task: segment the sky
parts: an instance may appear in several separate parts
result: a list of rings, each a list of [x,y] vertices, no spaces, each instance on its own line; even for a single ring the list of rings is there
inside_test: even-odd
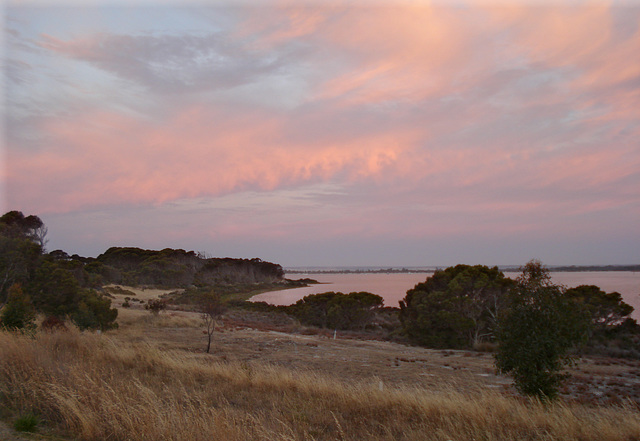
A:
[[[2,5],[2,148],[0,152],[0,209],[38,215],[48,227],[48,248],[95,257],[112,246],[133,246],[150,249],[181,248],[219,257],[257,257],[287,266],[415,266],[467,264],[523,264],[536,257],[548,265],[640,264],[640,1],[443,1],[214,1],[60,2],[7,0]]]

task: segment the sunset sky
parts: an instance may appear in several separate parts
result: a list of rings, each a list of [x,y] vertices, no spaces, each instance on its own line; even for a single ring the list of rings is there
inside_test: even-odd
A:
[[[3,68],[4,116],[0,201],[3,213],[12,209],[40,216],[49,228],[49,248],[95,257],[111,246],[166,247],[203,251],[212,256],[257,257],[287,266],[412,266],[468,264],[522,264],[535,257],[547,264],[640,264],[640,1],[425,1],[274,2],[259,1],[179,3],[174,1],[133,3],[14,1],[4,2]]]

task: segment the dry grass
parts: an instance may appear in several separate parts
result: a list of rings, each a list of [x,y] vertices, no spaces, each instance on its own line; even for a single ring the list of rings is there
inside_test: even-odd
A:
[[[381,387],[377,380],[349,384],[338,379],[263,364],[222,362],[206,355],[180,350],[164,350],[151,343],[127,341],[104,335],[71,332],[44,334],[31,338],[4,333],[0,333],[0,405],[15,414],[33,412],[58,430],[83,440],[287,440],[553,440],[640,440],[640,411],[631,406],[592,407],[577,405],[543,405],[539,403],[506,397],[498,393],[480,390],[433,392],[424,389]]]

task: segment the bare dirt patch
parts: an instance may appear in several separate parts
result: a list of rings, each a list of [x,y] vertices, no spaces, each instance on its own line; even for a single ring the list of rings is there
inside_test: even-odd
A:
[[[334,376],[346,381],[375,383],[382,387],[417,387],[437,391],[456,390],[465,391],[481,388],[499,390],[511,394],[516,394],[508,377],[497,375],[492,354],[472,351],[434,350],[386,341],[369,340],[360,335],[337,332],[335,338],[332,332],[307,329],[281,318],[266,317],[261,320],[259,315],[241,311],[230,311],[220,322],[212,343],[211,360],[244,364],[271,364],[302,372],[312,372]],[[617,404],[628,402],[640,405],[640,361],[599,357],[584,357],[568,372],[569,378],[560,396],[566,400],[586,403]],[[117,332],[118,338],[136,341],[152,341],[167,349],[178,349],[201,354],[206,347],[206,334],[197,313],[176,310],[164,312],[154,317],[144,309],[120,309],[121,330]]]

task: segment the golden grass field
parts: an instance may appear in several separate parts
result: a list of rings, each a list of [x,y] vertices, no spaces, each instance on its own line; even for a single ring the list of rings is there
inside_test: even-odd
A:
[[[1,416],[8,425],[19,416],[31,412],[41,416],[40,432],[52,440],[266,440],[599,440],[640,440],[640,406],[628,400],[637,388],[640,366],[637,362],[589,358],[572,371],[572,384],[559,402],[548,405],[514,396],[508,379],[494,375],[491,355],[466,351],[437,351],[378,341],[368,341],[259,329],[230,312],[215,337],[212,354],[204,354],[205,338],[198,314],[173,310],[154,317],[134,302],[134,307],[120,310],[120,328],[101,335],[74,331],[37,334],[35,338],[0,332],[0,394]],[[134,294],[149,299],[162,293],[148,290]],[[114,305],[123,303],[117,296]]]

